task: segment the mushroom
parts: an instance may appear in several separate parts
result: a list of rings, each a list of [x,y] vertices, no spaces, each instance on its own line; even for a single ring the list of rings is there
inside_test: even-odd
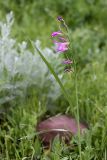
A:
[[[37,124],[37,128],[36,128],[40,139],[41,139],[44,144],[45,145],[49,145],[52,140],[58,135],[61,140],[62,138],[68,143],[72,137],[73,136],[77,134],[78,132],[78,126],[77,121],[73,118],[69,117],[71,116],[63,115],[57,115],[52,117],[51,117]],[[87,128],[85,124],[80,123],[80,133],[83,134],[84,130]]]

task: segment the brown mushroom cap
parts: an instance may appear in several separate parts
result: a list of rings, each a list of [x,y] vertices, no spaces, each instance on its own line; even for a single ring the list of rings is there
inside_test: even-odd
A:
[[[41,140],[45,143],[43,144],[49,144],[55,137],[55,136],[59,135],[60,139],[61,138],[63,137],[67,143],[70,140],[72,136],[77,134],[78,132],[78,128],[77,121],[75,119],[65,115],[56,115],[58,116],[54,116],[47,119],[43,121],[38,124],[37,125],[37,131]],[[87,128],[84,124],[80,123],[80,131],[82,135],[83,131],[83,130]]]

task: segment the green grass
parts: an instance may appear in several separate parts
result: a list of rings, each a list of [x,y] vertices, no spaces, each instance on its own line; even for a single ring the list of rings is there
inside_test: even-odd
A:
[[[107,46],[107,23],[106,19],[107,15],[106,11],[107,1],[88,1],[82,0],[78,1],[64,0],[63,2],[59,0],[55,1],[48,0],[42,1],[23,1],[18,0],[10,2],[10,0],[4,1],[0,0],[0,19],[5,19],[4,15],[11,10],[13,10],[15,17],[15,23],[12,32],[13,37],[16,37],[18,41],[24,40],[29,41],[29,39],[38,39],[42,40],[44,46],[52,46],[50,35],[52,31],[57,30],[57,24],[54,18],[58,15],[62,15],[71,29],[71,33],[70,35],[72,42],[74,52],[75,51],[74,55],[77,63],[78,101],[80,120],[88,124],[89,128],[84,136],[81,136],[81,152],[82,160],[107,160],[107,60],[106,56]],[[65,113],[74,116],[76,105],[74,73],[70,79],[68,74],[64,74],[64,86],[71,98],[72,106],[71,108],[65,99],[63,94],[54,102],[49,101],[47,93],[44,96],[42,88],[41,90],[33,86],[29,86],[26,95],[23,99],[17,99],[11,103],[6,103],[1,107],[8,108],[4,113],[0,115],[0,160],[18,160],[24,159],[59,160],[79,160],[78,141],[78,135],[72,138],[69,146],[58,141],[58,137],[55,138],[50,151],[44,150],[41,142],[38,138],[36,130],[36,123],[43,117],[54,115],[60,113]],[[56,106],[48,108],[46,104]],[[0,96],[4,96],[0,92]]]

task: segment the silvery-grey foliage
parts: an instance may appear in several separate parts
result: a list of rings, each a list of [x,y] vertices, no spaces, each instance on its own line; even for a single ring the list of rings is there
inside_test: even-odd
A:
[[[6,23],[0,22],[0,73],[0,104],[2,104],[8,101],[12,100],[18,96],[23,96],[27,88],[33,85],[35,85],[35,91],[38,87],[38,89],[45,88],[47,85],[48,91],[48,97],[50,97],[54,99],[56,99],[60,93],[59,87],[55,80],[54,80],[53,76],[51,76],[49,71],[47,67],[39,56],[37,52],[33,53],[29,50],[27,46],[27,42],[23,41],[22,43],[17,43],[15,39],[11,38],[10,34],[13,22],[14,22],[13,15],[11,11],[6,17]],[[54,68],[56,70],[57,74],[59,74],[61,69],[61,60],[56,53],[55,55],[52,50],[48,48],[44,48],[46,49],[41,49],[44,55]],[[40,41],[36,41],[40,48]],[[62,75],[58,75],[61,76],[62,78]]]

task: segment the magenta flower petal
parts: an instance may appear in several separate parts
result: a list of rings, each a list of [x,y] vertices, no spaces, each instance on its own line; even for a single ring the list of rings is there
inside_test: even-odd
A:
[[[61,63],[66,64],[72,64],[73,62],[69,59],[65,60]]]
[[[67,42],[60,42],[54,41],[54,44],[55,42],[57,52],[64,52],[68,50],[68,47],[69,43]]]
[[[61,31],[57,31],[55,32],[54,32],[50,35],[53,37],[58,36],[56,35],[61,35],[63,33]]]

